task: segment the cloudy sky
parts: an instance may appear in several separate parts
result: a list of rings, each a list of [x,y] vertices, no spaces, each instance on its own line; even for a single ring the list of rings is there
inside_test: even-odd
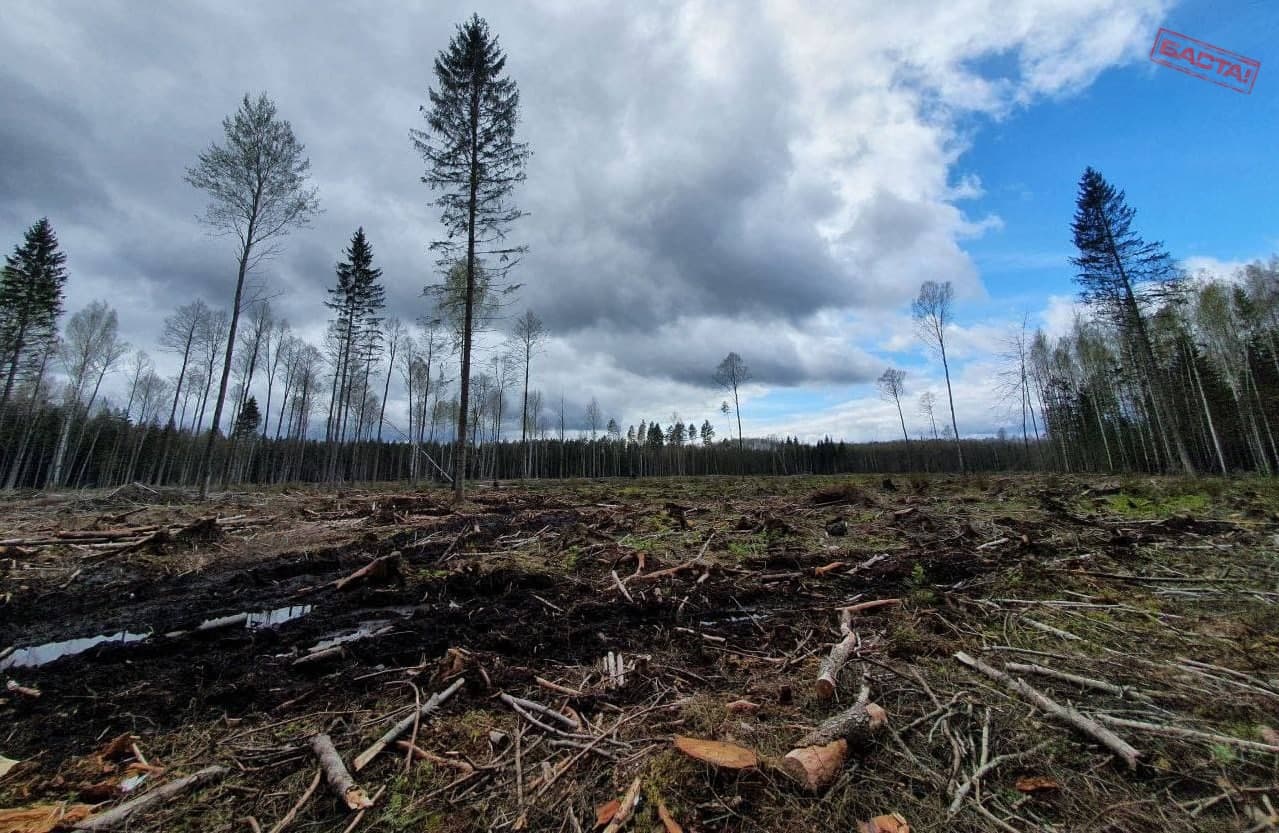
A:
[[[165,315],[195,297],[227,307],[235,284],[235,248],[196,223],[205,200],[182,177],[246,92],[267,91],[307,147],[324,214],[259,269],[295,330],[319,341],[333,266],[357,225],[364,227],[385,274],[389,311],[410,323],[427,311],[421,288],[436,279],[428,246],[442,232],[409,137],[432,81],[431,62],[461,20],[477,10],[499,36],[522,97],[521,136],[534,152],[516,204],[530,213],[513,232],[530,250],[514,277],[524,286],[515,313],[529,307],[545,320],[552,338],[534,366],[534,384],[550,400],[567,399],[571,420],[592,397],[624,426],[648,419],[722,420],[711,374],[728,350],[739,352],[755,374],[742,405],[747,434],[887,440],[897,431],[895,415],[875,394],[874,380],[889,364],[906,369],[909,399],[930,388],[944,397],[938,367],[913,334],[908,305],[923,280],[953,281],[959,317],[950,335],[961,431],[988,434],[1009,420],[991,401],[1001,340],[1015,320],[1060,331],[1072,317],[1069,231],[1076,181],[1089,163],[1129,192],[1141,230],[1192,264],[1219,268],[1279,251],[1272,183],[1279,180],[1273,149],[1279,75],[1269,66],[1279,15],[1268,1],[1028,0],[593,3],[107,2],[9,2],[0,7],[0,246],[11,247],[36,218],[49,216],[69,257],[68,310],[104,298],[118,310],[125,337],[171,373],[177,367],[154,346]],[[1156,65],[1146,57],[1161,25],[1261,60],[1263,67],[1252,95],[1242,95]],[[923,419],[908,411],[913,434]]]

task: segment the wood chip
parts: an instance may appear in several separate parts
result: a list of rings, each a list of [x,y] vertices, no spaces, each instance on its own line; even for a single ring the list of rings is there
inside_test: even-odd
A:
[[[735,744],[686,736],[676,736],[674,743],[675,747],[688,756],[720,768],[739,770],[754,768],[759,765],[760,759],[754,751]]]

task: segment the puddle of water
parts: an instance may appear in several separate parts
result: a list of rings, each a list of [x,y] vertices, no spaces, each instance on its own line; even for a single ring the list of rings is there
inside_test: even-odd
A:
[[[39,667],[62,658],[79,654],[99,645],[107,643],[127,644],[146,640],[151,634],[123,631],[112,634],[107,634],[49,643],[42,645],[18,649],[0,663],[0,670],[24,667]]]
[[[264,611],[238,613],[206,620],[196,627],[196,631],[203,631],[242,626],[249,629],[256,629],[274,627],[309,614],[313,609],[313,605],[295,605],[287,607]]]
[[[313,605],[295,605],[268,611],[248,614],[246,626],[251,629],[274,627],[309,614],[313,609]]]
[[[308,653],[314,653],[344,644],[384,634],[392,630],[393,624],[386,620],[362,622],[356,629],[331,636],[319,642],[307,650]]]

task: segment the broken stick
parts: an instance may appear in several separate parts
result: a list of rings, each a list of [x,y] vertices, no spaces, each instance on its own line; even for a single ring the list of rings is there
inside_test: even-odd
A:
[[[320,732],[312,738],[311,747],[319,761],[320,766],[330,787],[344,802],[350,810],[358,810],[372,806],[372,802],[363,788],[356,784],[328,735]]]
[[[954,655],[958,661],[1000,683],[1005,687],[1030,701],[1047,713],[1089,735],[1110,749],[1122,758],[1130,768],[1135,769],[1140,752],[1117,735],[1068,705],[1064,706],[1051,699],[1028,684],[961,651]]]
[[[193,774],[161,786],[143,795],[100,814],[91,817],[75,825],[74,830],[107,830],[121,825],[136,813],[180,794],[200,784],[219,779],[228,772],[227,767],[215,765],[200,770]]]
[[[446,689],[433,695],[423,705],[394,726],[353,761],[353,767],[356,772],[361,770],[390,744],[411,727],[415,721],[426,717],[436,710],[455,693],[465,682],[465,678],[458,678]]]

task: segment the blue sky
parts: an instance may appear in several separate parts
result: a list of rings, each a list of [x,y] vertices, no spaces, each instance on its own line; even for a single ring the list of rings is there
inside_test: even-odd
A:
[[[956,202],[971,221],[994,216],[1000,222],[960,242],[977,269],[987,297],[964,296],[957,305],[956,320],[960,328],[986,328],[988,337],[1026,312],[1033,326],[1060,325],[1069,318],[1063,302],[1074,295],[1070,227],[1078,179],[1089,164],[1126,191],[1142,235],[1164,241],[1173,255],[1191,265],[1227,271],[1235,263],[1279,253],[1275,206],[1279,159],[1274,150],[1279,119],[1279,65],[1268,65],[1279,30],[1279,5],[1260,2],[1225,4],[1187,1],[1172,8],[1158,24],[1263,62],[1253,94],[1243,95],[1153,63],[1143,55],[1104,70],[1088,86],[1041,98],[1002,114],[975,113],[961,122],[968,147],[952,166],[952,183],[974,176],[981,182],[981,196]],[[870,435],[857,429],[857,412],[872,409],[875,392],[864,384],[836,388],[775,390],[751,405],[762,422],[785,423],[788,413],[844,406],[846,433],[833,421],[833,433],[885,439],[899,431],[882,405]],[[895,342],[896,350],[877,337],[860,342],[888,364],[908,369],[908,390],[928,387],[943,396],[934,360],[916,343]],[[969,408],[967,424],[981,434],[1014,420]],[[1015,61],[1005,54],[972,62],[980,72],[996,75],[1015,71]],[[964,355],[952,364],[952,375],[990,370],[989,355]],[[907,411],[912,434],[923,430],[922,418]],[[1143,49],[1148,52],[1155,35],[1153,28]]]

